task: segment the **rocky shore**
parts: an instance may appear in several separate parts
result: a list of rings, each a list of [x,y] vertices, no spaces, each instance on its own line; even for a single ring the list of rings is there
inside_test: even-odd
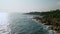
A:
[[[54,30],[58,33],[60,33],[60,22],[57,20],[60,18],[43,18],[35,17],[32,19],[34,19],[39,22],[45,25],[46,25],[50,26],[47,28],[50,30]]]
[[[39,22],[50,27],[47,29],[52,30],[53,30],[57,32],[58,33],[60,33],[60,10],[59,9],[53,10],[52,10],[44,12],[31,12],[26,14],[35,15],[40,15],[37,17],[38,16],[34,17],[32,18]],[[39,17],[39,16],[43,16],[44,17]]]

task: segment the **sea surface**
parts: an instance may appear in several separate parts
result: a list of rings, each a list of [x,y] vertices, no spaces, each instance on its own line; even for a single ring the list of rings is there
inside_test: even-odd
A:
[[[42,24],[35,22],[37,21],[32,20],[32,18],[33,16],[37,16],[38,15],[29,15],[17,13],[7,13],[1,12],[0,15],[0,34],[51,34],[53,33],[49,33],[46,26]]]

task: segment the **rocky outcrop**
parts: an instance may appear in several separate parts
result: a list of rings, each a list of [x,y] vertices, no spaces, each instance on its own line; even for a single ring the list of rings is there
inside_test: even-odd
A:
[[[54,30],[58,32],[59,34],[60,32],[60,21],[59,23],[58,18],[51,18],[53,19],[49,18],[43,18],[36,17],[32,18],[37,20],[35,21],[40,21],[38,22],[45,24],[43,25],[48,25],[51,26],[47,29],[51,30]]]

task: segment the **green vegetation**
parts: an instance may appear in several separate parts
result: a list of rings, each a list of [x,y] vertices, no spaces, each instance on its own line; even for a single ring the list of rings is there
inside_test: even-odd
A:
[[[44,16],[42,18],[36,17],[33,19],[37,19],[35,20],[40,21],[41,24],[41,22],[44,23],[46,25],[50,25],[52,26],[48,28],[54,30],[56,30],[58,32],[60,32],[60,10],[58,9],[56,10],[52,10],[45,12],[36,12],[26,13],[28,14],[39,15]]]
[[[47,17],[56,18],[60,18],[60,10],[58,9],[56,10],[52,10],[44,12],[35,12],[25,13],[27,14],[38,15],[44,16],[46,18]]]
[[[47,17],[54,18],[60,18],[60,10],[58,8],[57,10],[53,10],[48,12],[43,13],[45,14],[41,13],[41,14],[45,15],[44,18],[49,18]]]

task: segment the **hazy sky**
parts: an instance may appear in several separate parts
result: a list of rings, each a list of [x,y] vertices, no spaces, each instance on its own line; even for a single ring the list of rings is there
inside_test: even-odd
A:
[[[24,12],[37,11],[41,11],[39,12],[44,11],[56,9],[60,9],[60,0],[0,0],[0,12]]]

